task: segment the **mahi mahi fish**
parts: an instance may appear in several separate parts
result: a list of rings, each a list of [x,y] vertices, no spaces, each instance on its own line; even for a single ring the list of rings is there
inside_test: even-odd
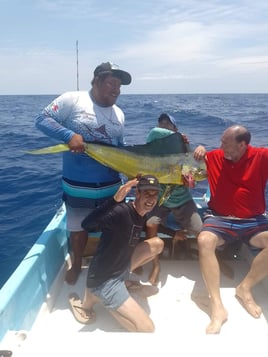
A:
[[[85,143],[85,153],[100,163],[113,169],[123,174],[129,179],[136,177],[139,175],[151,174],[158,178],[159,182],[163,184],[177,184],[181,185],[185,184],[185,177],[190,177],[195,181],[201,181],[207,179],[205,163],[202,161],[196,161],[193,156],[192,152],[185,153],[157,154],[153,154],[148,150],[149,144],[118,147],[101,143],[93,143]],[[70,150],[69,146],[66,144],[60,144],[26,152],[32,154],[48,154],[62,152]]]

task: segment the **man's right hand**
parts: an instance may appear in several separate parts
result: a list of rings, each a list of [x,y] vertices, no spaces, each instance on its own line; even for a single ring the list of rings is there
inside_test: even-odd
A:
[[[71,152],[80,153],[85,151],[85,144],[82,136],[78,134],[74,134],[68,144],[69,148],[70,148]]]
[[[137,185],[138,183],[138,179],[136,178],[131,180],[130,180],[125,183],[125,184],[120,186],[118,190],[115,194],[114,196],[114,200],[117,202],[119,202],[123,201],[132,188],[132,187]]]

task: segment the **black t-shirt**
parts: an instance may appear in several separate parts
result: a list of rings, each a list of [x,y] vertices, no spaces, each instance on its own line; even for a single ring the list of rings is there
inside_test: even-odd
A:
[[[123,202],[117,203],[113,200],[108,200],[105,204],[95,211],[85,219],[81,226],[87,230],[99,230],[102,232],[99,244],[88,271],[87,287],[94,287],[99,285],[110,278],[118,276],[126,270],[130,262],[133,251],[140,240],[140,236],[148,216],[146,215],[142,217],[135,210],[131,201],[127,203]]]

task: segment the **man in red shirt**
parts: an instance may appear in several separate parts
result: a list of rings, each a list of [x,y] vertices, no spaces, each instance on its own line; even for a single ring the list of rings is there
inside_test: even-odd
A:
[[[262,312],[261,307],[256,304],[251,291],[255,285],[268,276],[268,216],[265,211],[266,207],[265,198],[265,189],[268,176],[268,148],[259,148],[250,146],[251,133],[244,127],[235,125],[226,129],[221,138],[221,148],[205,153],[198,148],[194,151],[196,159],[205,158],[211,195],[208,205],[209,209],[205,217],[202,230],[198,237],[199,258],[202,274],[210,297],[211,311],[210,322],[205,333],[212,334],[219,333],[223,324],[227,319],[228,315],[221,299],[220,290],[220,270],[215,251],[218,246],[240,240],[258,252],[251,265],[249,272],[236,288],[236,296],[247,311],[255,318],[259,318]]]

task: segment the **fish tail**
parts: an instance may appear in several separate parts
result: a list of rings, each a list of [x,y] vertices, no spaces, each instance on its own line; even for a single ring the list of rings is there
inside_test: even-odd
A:
[[[34,150],[26,151],[26,153],[36,155],[43,154],[47,154],[58,153],[70,150],[67,144],[60,144],[52,146],[51,146],[39,149]]]

